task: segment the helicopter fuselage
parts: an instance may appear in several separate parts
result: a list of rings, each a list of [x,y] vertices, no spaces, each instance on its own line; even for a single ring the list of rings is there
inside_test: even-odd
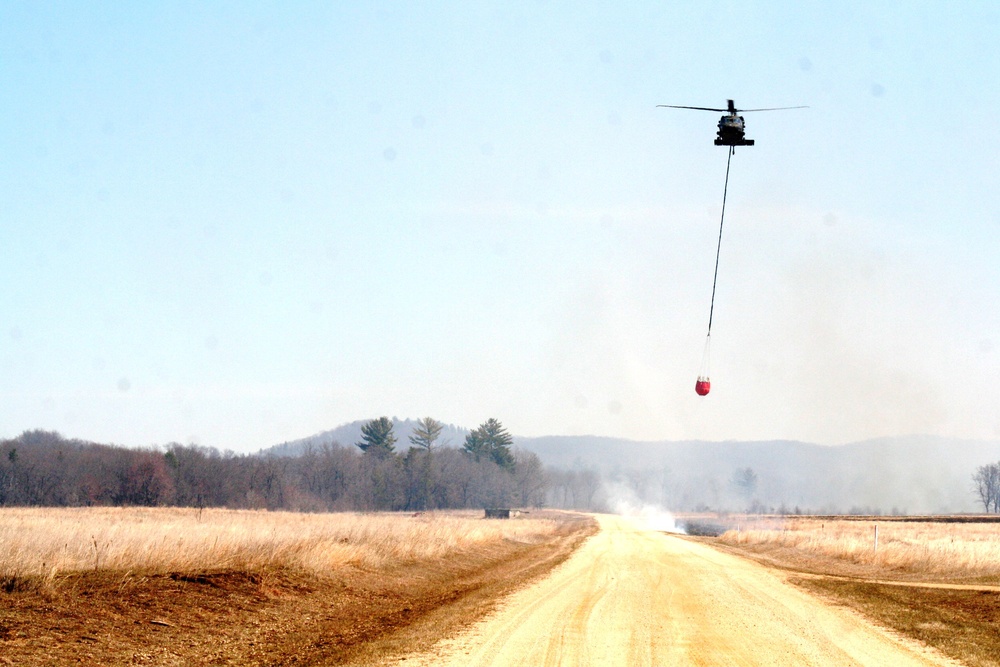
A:
[[[728,113],[721,117],[718,126],[717,138],[714,140],[715,145],[724,146],[754,146],[754,140],[745,138],[745,122],[743,117],[733,113]]]

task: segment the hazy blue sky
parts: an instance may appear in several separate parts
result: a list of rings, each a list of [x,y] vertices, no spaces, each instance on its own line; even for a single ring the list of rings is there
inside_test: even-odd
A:
[[[248,451],[363,418],[429,416],[468,427],[495,416],[517,435],[594,434],[649,439],[801,439],[829,443],[909,433],[1000,439],[1000,143],[996,120],[1000,102],[1000,9],[996,3],[657,2],[185,3],[0,2],[0,438],[43,427],[70,436],[135,445],[180,441]],[[809,104],[811,109],[745,115],[754,148],[738,149],[733,159],[713,333],[712,394],[694,394],[707,319],[727,151],[712,144],[719,114],[656,108],[657,103],[723,107],[728,97],[747,108]]]

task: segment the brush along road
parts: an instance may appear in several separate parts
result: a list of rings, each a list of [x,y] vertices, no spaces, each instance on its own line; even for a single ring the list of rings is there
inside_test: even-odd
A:
[[[494,613],[456,637],[442,641],[428,654],[408,657],[405,665],[489,665],[494,666],[607,665],[891,665],[895,667],[954,664],[930,649],[896,637],[848,611],[820,601],[785,582],[781,573],[694,541],[645,529],[639,523],[619,517],[599,516],[601,531],[586,541],[572,557],[539,582],[510,596]]]

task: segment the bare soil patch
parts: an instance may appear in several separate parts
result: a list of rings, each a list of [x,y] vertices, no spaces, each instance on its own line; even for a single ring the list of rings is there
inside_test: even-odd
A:
[[[23,579],[0,594],[0,664],[60,666],[82,664],[121,665],[287,665],[366,664],[378,658],[426,647],[441,636],[484,615],[499,596],[527,583],[563,561],[596,527],[591,518],[552,513],[561,522],[556,533],[538,542],[507,541],[464,550],[446,559],[419,560],[376,567],[344,564],[324,573],[285,567],[249,572],[231,571],[179,572],[149,575],[102,570],[61,575],[57,586],[42,586]]]

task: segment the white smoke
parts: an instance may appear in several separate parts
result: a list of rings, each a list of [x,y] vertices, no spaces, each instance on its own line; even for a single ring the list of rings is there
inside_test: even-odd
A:
[[[604,481],[604,490],[608,505],[612,512],[619,515],[635,519],[650,530],[682,534],[686,532],[682,527],[678,525],[673,514],[661,506],[640,500],[632,489],[618,482]]]

